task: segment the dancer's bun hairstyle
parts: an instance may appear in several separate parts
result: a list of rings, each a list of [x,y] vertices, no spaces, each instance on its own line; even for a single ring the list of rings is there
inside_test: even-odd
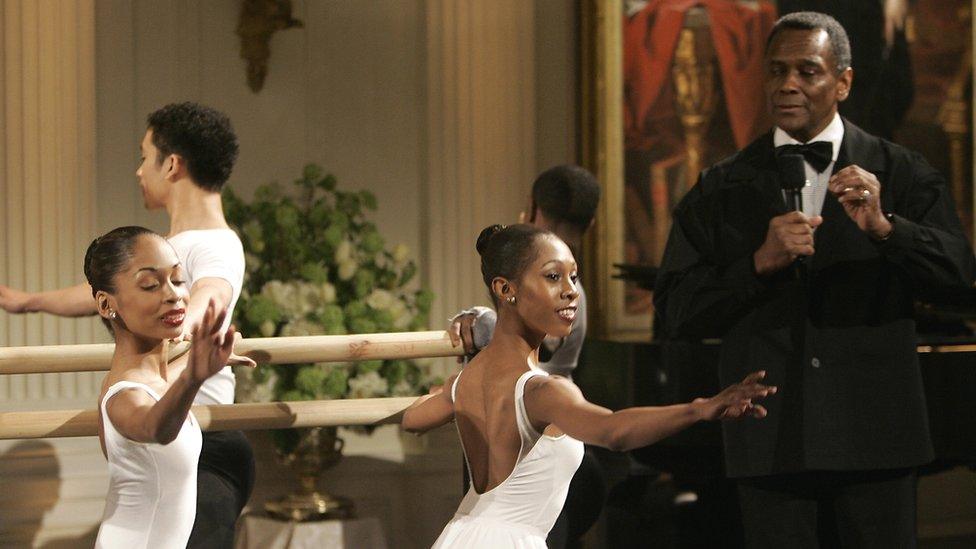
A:
[[[498,298],[491,289],[492,282],[497,276],[513,281],[519,280],[526,269],[536,258],[536,241],[541,236],[551,235],[552,233],[530,225],[521,224],[508,226],[494,224],[482,230],[477,239],[476,248],[481,257],[481,271],[490,296],[497,307]]]
[[[88,282],[92,289],[93,296],[100,290],[115,294],[114,276],[123,269],[132,254],[132,250],[137,239],[141,236],[147,234],[159,236],[152,231],[146,228],[138,226],[123,226],[115,229],[93,240],[86,252],[84,260],[84,273]]]

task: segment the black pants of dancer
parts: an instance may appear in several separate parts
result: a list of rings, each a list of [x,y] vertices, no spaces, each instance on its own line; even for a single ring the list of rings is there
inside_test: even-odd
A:
[[[236,520],[249,499],[255,480],[255,461],[251,446],[241,431],[204,432],[198,471],[197,502],[195,522],[187,546],[194,549],[233,549]]]
[[[916,474],[913,468],[893,470],[841,472],[809,472],[738,480],[738,487],[747,548],[794,548],[801,549],[830,548],[916,548]]]

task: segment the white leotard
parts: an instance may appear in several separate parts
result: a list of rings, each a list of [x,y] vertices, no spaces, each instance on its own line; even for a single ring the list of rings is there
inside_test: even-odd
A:
[[[542,370],[529,370],[519,377],[515,386],[516,423],[521,439],[521,447],[518,460],[510,475],[496,487],[479,495],[472,485],[462,501],[454,517],[443,530],[433,548],[493,549],[500,548],[531,549],[546,549],[546,536],[558,517],[566,498],[570,482],[581,462],[584,450],[583,443],[566,435],[554,437],[538,433],[531,425],[523,403],[524,385],[530,377],[549,375]],[[452,400],[454,399],[458,375],[452,388]]]
[[[201,430],[191,411],[176,438],[168,444],[136,442],[121,435],[115,428],[106,411],[107,401],[122,390],[131,389],[143,390],[158,401],[160,397],[148,385],[129,381],[120,381],[110,387],[101,402],[105,447],[109,465],[110,481],[106,504],[95,547],[99,549],[185,549],[195,518],[197,478],[197,467],[202,441]]]

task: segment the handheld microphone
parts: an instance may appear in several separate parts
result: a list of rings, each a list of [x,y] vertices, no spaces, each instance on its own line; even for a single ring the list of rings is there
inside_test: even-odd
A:
[[[781,175],[780,180],[785,196],[788,208],[794,211],[803,211],[801,189],[809,184],[806,177],[805,160],[802,154],[783,154],[777,157],[777,161]],[[802,279],[804,260],[804,256],[796,259],[794,266],[794,275]]]
[[[801,189],[809,184],[809,182],[806,177],[805,162],[803,155],[799,154],[782,154],[777,159],[781,175],[780,182],[786,198],[787,205],[791,210],[803,212]]]

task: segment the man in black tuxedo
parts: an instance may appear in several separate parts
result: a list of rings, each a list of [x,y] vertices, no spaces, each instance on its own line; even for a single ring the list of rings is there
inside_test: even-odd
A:
[[[775,24],[767,45],[764,87],[776,128],[735,155],[704,171],[677,208],[654,297],[663,332],[674,338],[722,337],[720,368],[723,385],[759,368],[767,371],[766,382],[781,389],[765,403],[770,415],[763,421],[724,425],[727,474],[737,480],[748,547],[912,547],[915,543],[915,468],[933,458],[917,356],[913,300],[928,289],[971,288],[975,262],[943,179],[920,155],[866,133],[838,115],[838,103],[848,97],[853,77],[847,33],[834,19],[819,13],[805,12],[786,15]],[[787,211],[776,157],[784,152],[804,155],[803,211]]]

